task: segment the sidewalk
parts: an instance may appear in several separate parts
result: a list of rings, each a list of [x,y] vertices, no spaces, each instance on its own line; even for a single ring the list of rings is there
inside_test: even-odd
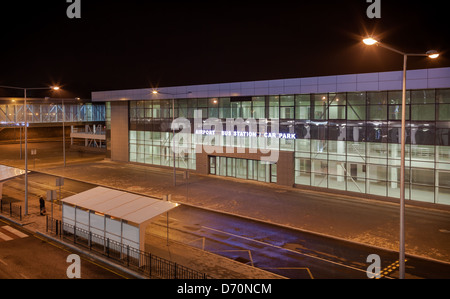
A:
[[[181,171],[177,172],[177,186],[173,187],[173,171],[168,169],[106,161],[85,164],[67,165],[67,167],[40,168],[40,172],[99,185],[161,198],[167,194],[172,194],[172,201],[249,218],[341,239],[396,251],[398,250],[398,231],[399,221],[398,204],[319,192],[308,191],[257,182],[210,176],[190,174],[189,181],[185,180]],[[450,263],[450,212],[407,205],[406,214],[406,254]],[[179,259],[180,264],[199,267],[215,278],[272,278],[276,275],[214,255],[211,259],[205,257],[205,252],[188,246],[172,243],[170,247],[170,257]],[[38,224],[44,217],[34,216],[30,206],[30,215],[22,221],[28,228],[39,229]],[[164,241],[152,249],[161,253],[168,252]],[[51,211],[47,205],[47,213]],[[219,259],[219,263],[211,264]]]

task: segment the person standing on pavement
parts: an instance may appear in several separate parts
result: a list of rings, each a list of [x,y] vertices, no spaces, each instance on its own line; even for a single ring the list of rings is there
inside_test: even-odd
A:
[[[42,217],[45,213],[46,212],[45,207],[45,202],[42,196],[39,196],[40,213],[40,214]]]

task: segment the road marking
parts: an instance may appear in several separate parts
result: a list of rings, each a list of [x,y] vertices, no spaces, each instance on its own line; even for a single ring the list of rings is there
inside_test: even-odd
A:
[[[16,239],[28,237],[29,236],[9,226],[0,226],[0,242],[5,241],[10,241]]]
[[[332,261],[322,258],[304,253],[303,253],[299,251],[293,250],[268,243],[241,236],[223,231],[203,226],[202,227],[202,228],[210,230],[229,235],[234,237],[241,238],[245,240],[251,241],[279,249],[284,250],[315,259],[340,266],[352,269],[358,271],[362,272],[367,273],[367,271],[362,269],[357,268],[337,262]]]
[[[28,279],[30,278],[25,275],[21,273],[18,274],[21,275],[24,279]]]
[[[0,233],[0,241],[8,241],[13,240],[13,238],[1,232]]]
[[[305,270],[307,272],[311,279],[315,279],[314,278],[309,268],[305,267],[263,267],[260,269],[269,270]]]
[[[396,261],[382,270],[380,272],[380,277],[378,278],[383,278],[390,274],[396,270],[400,267],[399,262],[400,261]],[[408,259],[405,259],[405,263],[407,260]]]
[[[2,228],[19,237],[19,238],[23,238],[28,237],[28,235],[21,232],[20,231],[13,228],[9,226],[3,226]]]

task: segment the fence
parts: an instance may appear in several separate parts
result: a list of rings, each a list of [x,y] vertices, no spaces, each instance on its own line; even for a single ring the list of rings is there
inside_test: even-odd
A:
[[[46,230],[65,240],[77,245],[88,249],[93,252],[100,254],[110,259],[114,260],[120,264],[143,274],[151,278],[172,279],[206,279],[211,278],[205,274],[178,264],[174,262],[165,259],[118,242],[93,233],[62,222],[61,220],[57,220],[47,216]]]
[[[14,216],[19,218],[21,222],[22,218],[22,206],[20,205],[9,202],[10,203],[3,202],[3,200],[0,200],[0,213],[8,213],[11,217]]]

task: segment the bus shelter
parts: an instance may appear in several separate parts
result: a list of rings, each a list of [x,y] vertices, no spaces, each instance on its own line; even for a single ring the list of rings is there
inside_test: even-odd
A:
[[[68,197],[62,200],[62,220],[64,224],[68,224],[73,226],[120,243],[144,251],[145,237],[145,229],[152,219],[161,214],[165,213],[178,206],[178,204],[170,202],[122,191],[101,187],[97,187],[87,191]]]
[[[3,165],[0,165],[0,199],[2,199],[2,194],[3,184],[10,179],[20,176],[24,174],[25,174],[25,170],[20,169]]]

